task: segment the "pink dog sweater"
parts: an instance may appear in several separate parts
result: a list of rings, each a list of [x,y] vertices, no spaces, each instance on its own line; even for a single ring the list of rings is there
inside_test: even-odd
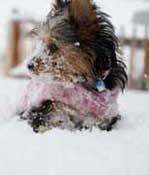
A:
[[[119,92],[119,89],[115,89],[111,91],[106,89],[106,90],[102,92],[94,91],[90,91],[80,85],[74,85],[68,86],[61,84],[63,83],[58,83],[54,82],[46,83],[34,80],[31,80],[25,89],[23,96],[21,100],[21,108],[23,111],[31,109],[33,107],[38,107],[42,102],[46,100],[50,100],[64,103],[64,104],[72,106],[80,112],[81,116],[84,116],[90,113],[99,118],[100,117],[105,118],[103,117],[109,118],[117,116],[119,113],[117,101],[118,96]]]

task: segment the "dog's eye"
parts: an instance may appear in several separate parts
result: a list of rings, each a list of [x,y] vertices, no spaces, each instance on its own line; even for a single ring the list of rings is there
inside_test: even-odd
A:
[[[47,46],[51,53],[55,53],[58,49],[57,45],[54,43],[49,43],[51,44],[47,44],[49,45]]]

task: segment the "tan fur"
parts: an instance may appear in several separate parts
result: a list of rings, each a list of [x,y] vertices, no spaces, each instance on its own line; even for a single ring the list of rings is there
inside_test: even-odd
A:
[[[74,19],[79,28],[78,34],[81,38],[82,41],[86,41],[87,42],[93,40],[95,36],[96,30],[97,32],[97,27],[96,14],[92,7],[92,5],[91,0],[72,0],[71,2],[71,6],[70,11],[71,15]]]

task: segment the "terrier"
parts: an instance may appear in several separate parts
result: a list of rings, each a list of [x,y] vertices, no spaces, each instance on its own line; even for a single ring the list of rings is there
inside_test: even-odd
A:
[[[34,34],[38,37],[38,42],[37,47],[31,59],[28,64],[28,68],[34,81],[30,82],[25,98],[29,105],[21,114],[21,118],[29,120],[27,121],[33,128],[35,132],[41,132],[56,127],[63,129],[75,130],[90,129],[94,127],[109,131],[120,117],[117,105],[117,97],[120,89],[124,90],[127,80],[126,67],[120,56],[119,42],[115,34],[114,28],[109,20],[109,16],[103,12],[90,0],[57,0],[47,17],[46,20],[38,29],[34,30]],[[33,96],[36,96],[33,104]]]

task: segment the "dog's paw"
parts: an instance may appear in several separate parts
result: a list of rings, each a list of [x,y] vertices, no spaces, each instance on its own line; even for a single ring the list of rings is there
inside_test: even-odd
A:
[[[51,113],[53,109],[53,105],[51,100],[46,100],[48,101],[44,101],[41,105],[37,107],[33,107],[29,110],[28,111],[24,111],[19,114],[21,119],[26,120],[27,120],[28,124],[33,128],[34,132],[38,133],[38,132],[42,133],[50,129],[49,125],[49,121],[51,117]]]
[[[117,123],[117,121],[121,119],[121,116],[119,115],[110,119],[104,119],[102,122],[97,125],[99,129],[100,128],[102,130],[111,131],[116,123]]]
[[[46,120],[42,117],[41,116],[37,116],[29,120],[28,121],[29,125],[32,127],[34,132],[39,133],[39,132],[42,133],[48,130],[49,128],[49,127]]]

